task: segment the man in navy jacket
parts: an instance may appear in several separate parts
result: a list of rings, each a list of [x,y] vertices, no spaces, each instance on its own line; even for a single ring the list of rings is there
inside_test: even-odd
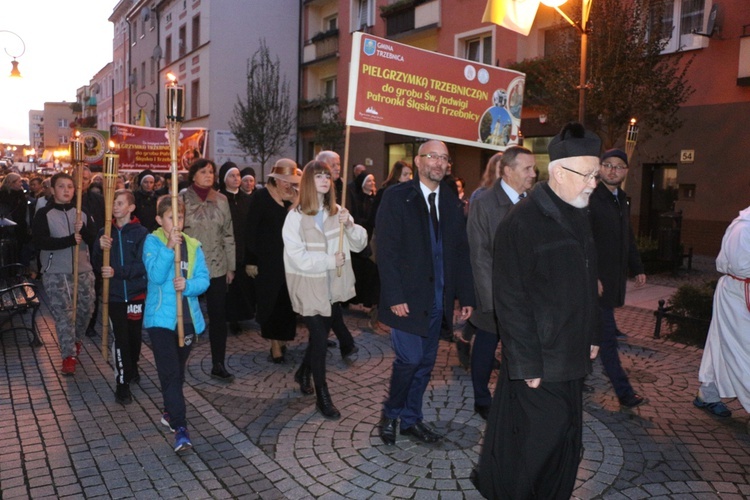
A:
[[[385,192],[377,214],[378,262],[381,282],[380,315],[379,320],[392,328],[391,340],[395,355],[388,397],[384,404],[383,418],[380,424],[380,436],[385,444],[394,444],[396,440],[396,427],[400,418],[400,433],[428,443],[439,441],[442,436],[423,421],[422,400],[435,362],[443,317],[452,325],[455,298],[459,299],[462,320],[468,319],[474,307],[473,284],[462,203],[443,181],[450,162],[447,145],[432,139],[422,144],[415,159],[419,178],[392,187]]]

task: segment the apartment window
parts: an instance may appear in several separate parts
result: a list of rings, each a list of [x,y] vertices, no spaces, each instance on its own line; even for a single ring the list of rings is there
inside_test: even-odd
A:
[[[185,56],[187,50],[186,45],[186,25],[182,25],[179,29],[178,34],[178,51],[179,57]]]
[[[64,118],[60,118],[59,120],[58,118],[58,127],[61,128],[65,128],[69,126],[69,122],[68,119]]]
[[[156,75],[156,58],[151,56],[150,61],[150,83],[153,84],[155,83]]]
[[[477,62],[487,64],[493,64],[493,35],[491,31],[475,32],[465,33],[457,36],[456,56]]]
[[[146,64],[144,60],[141,64],[141,89],[145,88],[146,82]]]
[[[375,0],[352,0],[351,9],[352,16],[351,21],[351,31],[356,31],[374,25],[374,18]]]
[[[129,83],[132,88],[137,89],[138,79],[138,72],[137,68],[133,68],[132,73],[130,77],[130,81]]]
[[[702,32],[704,27],[704,15],[706,8],[706,0],[658,0],[651,5],[651,30],[661,33],[668,41],[662,53],[667,53],[704,47],[706,43],[703,37],[694,35],[693,32]]]
[[[172,61],[172,39],[171,35],[166,37],[165,46],[164,56],[165,58],[165,64],[169,65]]]
[[[192,18],[192,50],[196,50],[200,44],[200,16],[198,15]]]
[[[333,99],[337,97],[337,78],[333,78],[327,79],[323,81],[323,86],[324,94],[325,98],[329,99]]]
[[[69,137],[66,135],[62,135],[58,136],[58,144],[63,145],[68,144],[69,140]]]
[[[332,16],[326,17],[323,22],[323,30],[324,32],[338,29],[338,18],[337,14]]]
[[[191,82],[190,93],[190,97],[191,117],[194,118],[200,116],[200,80],[195,80]]]

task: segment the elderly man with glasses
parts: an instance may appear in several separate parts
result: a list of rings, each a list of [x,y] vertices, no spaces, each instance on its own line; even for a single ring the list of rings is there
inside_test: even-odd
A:
[[[600,287],[599,307],[601,315],[601,335],[600,356],[604,369],[612,384],[619,401],[623,407],[632,408],[645,403],[646,399],[635,392],[621,364],[618,352],[617,329],[613,308],[624,306],[628,269],[635,275],[635,284],[639,287],[645,285],[646,277],[630,223],[630,208],[627,195],[621,186],[627,175],[628,169],[628,158],[624,151],[617,149],[611,149],[602,154],[600,174],[602,180],[592,195],[589,210],[592,229],[597,250],[598,274]]]
[[[549,180],[540,182],[509,213],[498,226],[494,244],[493,295],[502,347],[501,370],[491,408],[479,464],[471,479],[486,498],[569,498],[574,488],[578,466],[582,456],[582,395],[584,378],[592,371],[592,360],[597,356],[599,343],[596,251],[586,209],[598,179],[600,139],[577,123],[570,123],[549,143]]]
[[[419,442],[433,443],[443,439],[441,435],[423,420],[422,402],[436,359],[442,321],[452,324],[455,299],[459,300],[462,320],[468,319],[474,307],[474,294],[465,221],[460,201],[444,180],[450,161],[447,147],[443,142],[431,140],[422,144],[415,159],[418,175],[414,180],[395,185],[385,191],[377,214],[378,264],[381,282],[381,292],[379,320],[392,328],[391,343],[395,353],[388,395],[384,405],[379,431],[382,441],[388,445],[396,443],[396,431],[400,419],[400,434],[413,436]]]

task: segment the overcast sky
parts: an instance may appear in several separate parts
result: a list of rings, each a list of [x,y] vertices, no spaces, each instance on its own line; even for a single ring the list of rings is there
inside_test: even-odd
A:
[[[113,25],[108,20],[118,0],[2,0],[2,13],[0,17],[0,31],[9,30],[19,35],[25,43],[25,52],[18,60],[23,79],[9,79],[12,58],[6,54],[17,55],[24,49],[18,38],[8,33],[0,34],[0,59],[0,142],[19,144],[29,144],[28,123],[28,112],[32,109],[43,109],[44,102],[75,101],[76,89],[89,83],[90,79],[112,59]]]

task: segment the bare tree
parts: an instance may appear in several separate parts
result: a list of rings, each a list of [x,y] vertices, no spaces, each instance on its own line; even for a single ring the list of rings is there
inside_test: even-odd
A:
[[[244,101],[239,95],[234,110],[234,115],[229,124],[231,130],[241,147],[249,154],[255,157],[261,165],[261,182],[265,182],[265,166],[270,158],[280,154],[285,147],[292,144],[292,132],[294,125],[294,116],[291,109],[289,84],[286,78],[280,75],[280,62],[278,57],[272,59],[265,41],[261,38],[259,47],[247,64],[247,80],[246,95]]]
[[[585,124],[600,135],[606,147],[612,147],[624,135],[630,119],[635,116],[641,126],[641,139],[647,139],[649,135],[665,135],[679,128],[682,124],[676,113],[694,91],[685,78],[693,57],[680,52],[666,55],[662,53],[671,36],[680,36],[672,32],[672,26],[660,22],[664,3],[656,0],[595,0],[590,18],[593,22],[589,38]],[[557,32],[557,48],[546,58],[523,61],[509,66],[527,73],[525,104],[541,107],[548,115],[553,123],[563,124],[577,116],[580,49],[580,39],[577,30],[567,25]]]

